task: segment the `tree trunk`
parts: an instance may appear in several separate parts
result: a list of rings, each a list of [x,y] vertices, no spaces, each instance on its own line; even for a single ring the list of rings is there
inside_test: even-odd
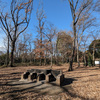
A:
[[[35,57],[35,53],[34,56],[34,65],[36,65]]]
[[[77,59],[78,67],[80,67],[79,56],[79,50],[78,39],[77,40]]]
[[[46,56],[44,59],[44,66],[46,66]]]
[[[72,57],[70,61],[69,65],[70,63],[68,71],[73,71],[73,66],[72,68],[73,62],[73,58]]]
[[[30,63],[32,63],[32,51],[30,54]]]
[[[73,66],[72,68],[73,64],[73,61],[75,49],[73,46],[72,53],[69,63],[69,67],[68,71],[73,71]]]
[[[8,68],[9,60],[9,36],[8,34],[8,40],[7,49],[7,53],[6,64]]]
[[[86,64],[87,62],[86,61],[85,52],[84,54],[84,62],[85,68],[87,66]]]
[[[56,58],[55,64],[58,65],[59,65],[58,58],[58,53],[56,53],[56,57],[55,60]]]
[[[52,64],[53,66],[52,62],[53,58],[53,54],[51,52],[51,70],[52,68]]]
[[[40,52],[40,66],[42,66],[42,56]]]
[[[73,66],[72,68],[73,64],[73,60],[75,52],[75,48],[76,36],[76,26],[74,22],[75,22],[75,17],[74,15],[73,25],[74,37],[72,48],[72,52],[71,57],[69,63],[69,67],[68,71],[73,71]]]
[[[64,55],[62,55],[62,65],[64,62]]]
[[[30,45],[30,64],[32,61],[32,55],[31,44]]]
[[[47,50],[46,53],[44,57],[44,63],[45,67],[47,63],[47,57],[46,59],[47,55]]]
[[[94,57],[95,53],[95,43],[93,46],[93,66],[95,66],[94,61],[95,63],[95,55]]]
[[[13,67],[13,64],[14,54],[15,42],[13,42],[11,46],[11,58],[10,67]]]

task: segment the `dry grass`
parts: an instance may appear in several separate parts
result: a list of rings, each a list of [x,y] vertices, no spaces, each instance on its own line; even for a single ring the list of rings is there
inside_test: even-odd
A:
[[[83,68],[85,67],[77,68],[77,70],[74,66],[75,70],[71,72],[67,72],[68,65],[66,64],[62,66],[54,66],[53,69],[59,69],[63,71],[65,75],[65,78],[67,78],[67,84],[61,87],[59,87],[63,89],[63,92],[58,95],[54,95],[42,94],[38,92],[32,91],[31,90],[31,89],[32,88],[23,90],[19,89],[13,88],[13,85],[9,85],[8,83],[14,80],[19,80],[22,73],[29,69],[36,68],[42,68],[40,69],[50,68],[49,66],[47,67],[41,66],[43,67],[36,66],[26,67],[22,67],[4,68],[0,68],[0,100],[100,100],[100,69],[97,67],[91,67]]]

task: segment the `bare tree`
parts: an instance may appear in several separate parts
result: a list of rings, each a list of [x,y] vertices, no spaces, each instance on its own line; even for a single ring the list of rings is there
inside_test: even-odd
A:
[[[0,20],[4,29],[7,33],[11,41],[11,61],[10,65],[11,67],[13,66],[13,62],[14,52],[16,40],[17,40],[20,34],[26,30],[29,24],[30,19],[32,10],[33,0],[12,0],[10,8],[11,13],[10,11],[9,15],[7,11],[6,14],[3,14],[3,12],[0,12]]]
[[[100,12],[100,0],[96,0],[95,6],[93,8],[94,11]]]
[[[89,43],[88,42],[90,38],[90,34],[86,35],[88,36],[84,35],[83,34],[81,41],[80,48],[83,53],[84,66],[87,66],[87,54],[86,54],[88,49]]]
[[[30,62],[31,64],[32,60],[32,34],[29,34],[28,45],[29,43],[29,55],[30,57],[29,56]]]
[[[76,36],[76,26],[79,20],[82,13],[87,7],[91,5],[92,1],[93,0],[74,0],[76,1],[72,0],[68,0],[70,7],[73,21],[72,27],[73,25],[73,31],[74,37],[73,41],[72,54],[71,53],[70,63],[68,71],[72,71],[73,70],[72,65],[73,65],[73,61],[75,50]]]
[[[53,24],[52,25],[51,22],[47,28],[47,35],[46,33],[42,33],[46,36],[48,40],[47,44],[49,41],[49,45],[47,47],[45,46],[46,49],[50,52],[51,56],[51,69],[53,65],[53,42],[54,36],[55,36],[57,31]]]
[[[38,26],[35,28],[37,28],[38,36],[40,37],[39,42],[40,46],[40,50],[42,50],[43,47],[42,44],[43,40],[43,36],[44,26],[46,19],[46,17],[43,9],[43,5],[40,1],[39,3],[39,6],[37,10],[36,15],[38,22]],[[40,65],[42,65],[42,51],[40,53]]]
[[[32,42],[32,34],[23,33],[20,37],[20,39],[19,37],[17,41],[16,42],[16,50],[15,48],[16,54],[15,54],[17,59],[17,57],[21,59],[22,59],[23,64],[24,63],[29,60],[30,60],[31,63],[32,59],[32,55],[31,53],[32,51],[32,46],[31,48]],[[21,36],[22,36],[22,37],[21,38]]]
[[[5,43],[4,43],[6,47],[7,52],[6,57],[6,65],[8,68],[9,62],[9,54],[10,42],[9,35],[4,31],[6,34],[6,38],[4,39]],[[3,28],[2,27],[2,29],[3,29]],[[6,40],[7,40],[7,41],[6,42]]]
[[[98,31],[94,32],[96,31],[91,31],[91,35],[93,39],[94,43],[93,41],[93,54],[92,52],[93,60],[93,67],[95,64],[95,55],[96,45],[100,43],[99,41],[95,41],[99,38],[96,36],[99,36],[99,32]]]
[[[7,53],[6,53],[6,61],[5,61],[5,65],[8,67],[8,64],[9,64],[9,48],[10,48],[10,40],[9,40],[9,36],[7,36],[7,34],[6,34],[6,37],[4,38],[4,46],[5,46]],[[5,32],[6,33],[6,32]]]
[[[95,22],[96,18],[92,16],[91,12],[92,13],[91,7],[93,6],[90,7],[89,5],[86,10],[85,8],[85,12],[84,10],[83,13],[81,15],[77,25],[77,30],[76,37],[77,51],[77,56],[78,68],[80,66],[79,57],[79,47],[82,39],[82,35],[83,36],[85,31],[93,26],[95,26]]]

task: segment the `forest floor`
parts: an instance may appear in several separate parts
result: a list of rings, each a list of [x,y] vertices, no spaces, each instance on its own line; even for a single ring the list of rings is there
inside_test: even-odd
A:
[[[65,64],[61,66],[53,66],[53,70],[54,69],[62,70],[65,76],[65,78],[64,85],[60,87],[54,84],[55,83],[46,84],[46,83],[42,81],[37,83],[31,82],[25,82],[20,81],[21,74],[26,71],[30,69],[36,68],[39,69],[37,68],[43,69],[47,69],[51,67],[49,66],[34,66],[16,67],[0,68],[0,100],[100,100],[100,71],[99,67],[85,67],[81,66],[80,68],[76,68],[77,65],[74,64],[74,71],[68,72],[68,64]]]

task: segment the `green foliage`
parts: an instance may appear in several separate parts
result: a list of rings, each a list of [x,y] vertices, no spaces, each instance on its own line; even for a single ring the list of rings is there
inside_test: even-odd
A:
[[[88,66],[92,66],[93,64],[93,60],[92,55],[88,50],[88,56],[87,63],[88,61]]]
[[[93,53],[93,49],[95,49],[95,56],[94,54],[95,58],[100,58],[100,39],[97,40],[95,40],[90,44],[89,49],[89,51],[92,55]]]
[[[2,54],[1,56],[0,54],[0,66],[4,65],[5,63],[6,58],[6,54]]]

